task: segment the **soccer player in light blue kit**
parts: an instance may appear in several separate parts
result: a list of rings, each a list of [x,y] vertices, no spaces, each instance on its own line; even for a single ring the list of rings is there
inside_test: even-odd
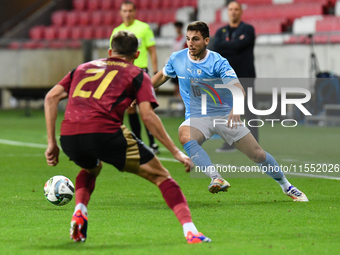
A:
[[[179,139],[185,150],[194,164],[208,170],[205,173],[212,179],[208,189],[212,193],[216,193],[222,191],[227,191],[230,185],[216,170],[211,161],[209,156],[201,146],[204,141],[210,139],[214,134],[218,134],[227,142],[243,153],[249,158],[260,166],[270,176],[280,185],[284,193],[295,201],[308,201],[307,195],[300,191],[289,182],[273,157],[261,148],[250,132],[248,128],[241,124],[241,119],[240,115],[233,114],[233,105],[231,92],[225,93],[226,89],[221,90],[217,93],[216,89],[206,81],[211,81],[221,79],[224,84],[235,86],[245,94],[245,92],[234,71],[225,58],[221,57],[218,53],[208,50],[207,46],[209,42],[209,28],[204,22],[196,21],[188,25],[186,35],[188,48],[177,52],[173,53],[164,68],[155,75],[152,79],[153,87],[158,87],[170,78],[179,77],[180,93],[183,99],[186,109],[185,120],[179,128]],[[201,109],[202,95],[201,91],[205,91],[208,94],[220,95],[218,103],[206,100],[207,104],[206,111],[210,114],[205,116],[201,114]],[[213,119],[225,119],[228,125],[214,125]],[[274,172],[267,169],[275,169]]]

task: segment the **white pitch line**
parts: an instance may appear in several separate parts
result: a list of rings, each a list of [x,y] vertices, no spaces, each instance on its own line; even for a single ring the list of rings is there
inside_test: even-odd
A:
[[[0,139],[0,144],[5,144],[9,145],[26,147],[39,148],[45,148],[48,146],[44,144],[29,143],[14,141],[10,140]],[[329,179],[340,180],[340,177],[328,176],[324,176],[312,174],[294,173],[287,173],[287,172],[284,174],[289,175],[301,176],[305,177],[314,178]],[[179,164],[179,161],[173,158],[171,158],[157,157],[162,161],[173,162],[178,162]],[[235,167],[238,169],[241,167]]]
[[[159,157],[157,156],[158,159],[162,161],[175,162],[181,163],[179,161],[173,158],[169,158]]]
[[[0,139],[0,144],[3,144],[17,146],[27,147],[38,148],[47,148],[47,145],[43,144],[29,143],[14,141],[2,139]]]
[[[329,176],[323,175],[308,174],[302,173],[294,173],[284,172],[285,175],[292,175],[305,177],[309,178],[313,178],[328,179],[340,180],[340,177]],[[238,171],[239,169],[240,171],[241,167],[237,166],[235,166]],[[223,164],[213,164],[215,165],[224,166]],[[232,167],[235,167],[230,165],[230,169]],[[245,172],[243,173],[248,173],[246,172]],[[261,172],[260,172],[258,173],[263,173]]]
[[[312,174],[296,173],[285,173],[285,175],[303,176],[304,177],[314,178],[329,179],[340,180],[340,177],[328,176],[318,175]]]

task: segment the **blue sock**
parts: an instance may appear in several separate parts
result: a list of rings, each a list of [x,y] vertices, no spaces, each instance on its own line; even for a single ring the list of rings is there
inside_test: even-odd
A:
[[[220,178],[221,176],[216,170],[211,161],[209,156],[204,150],[197,142],[196,140],[190,140],[190,141],[184,144],[183,147],[190,158],[195,165],[200,167],[201,171],[203,172],[211,178]]]
[[[286,178],[280,167],[276,161],[270,153],[265,152],[266,154],[266,160],[263,162],[258,164],[266,174],[273,178],[274,180],[278,182],[284,191],[288,190],[289,186],[291,185]]]

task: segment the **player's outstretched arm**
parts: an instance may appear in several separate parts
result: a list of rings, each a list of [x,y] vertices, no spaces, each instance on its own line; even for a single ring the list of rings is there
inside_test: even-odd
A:
[[[56,85],[48,92],[45,98],[44,105],[45,115],[47,134],[47,138],[48,146],[45,152],[45,155],[48,165],[53,166],[57,165],[59,160],[59,148],[56,141],[55,132],[55,125],[57,117],[58,109],[58,105],[59,101],[68,96],[68,94],[65,90],[63,86],[59,85]]]
[[[143,122],[154,137],[162,143],[173,155],[175,159],[176,159],[185,165],[185,169],[188,173],[190,170],[190,158],[180,151],[178,147],[174,143],[168,134],[163,125],[158,115],[154,112],[150,102],[140,102],[139,107],[140,115]]]
[[[227,127],[233,128],[237,128],[237,126],[241,126],[241,119],[240,115],[237,115],[233,113],[233,107],[231,111],[229,114]],[[242,92],[245,98],[246,94],[246,93],[243,87],[240,83],[235,83],[233,85],[239,88]]]
[[[160,86],[167,81],[170,77],[168,77],[164,75],[162,70],[161,70],[151,78],[152,83],[155,89],[156,88]]]

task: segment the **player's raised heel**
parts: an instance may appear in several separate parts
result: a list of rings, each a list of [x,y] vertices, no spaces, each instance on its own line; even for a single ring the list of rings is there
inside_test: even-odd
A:
[[[81,241],[84,242],[86,241],[87,234],[87,230],[88,218],[80,211],[82,210],[77,210],[73,216],[71,222],[70,234],[70,238],[77,242]]]
[[[202,233],[194,234],[190,231],[189,231],[186,237],[188,244],[197,243],[207,242],[211,242],[211,239],[203,235]]]
[[[209,192],[214,193],[212,194],[217,193],[221,191],[226,192],[228,192],[227,191],[230,186],[230,185],[227,181],[222,178],[213,178],[209,186],[208,187]]]
[[[287,196],[291,197],[294,201],[301,202],[307,202],[309,201],[306,195],[295,187],[294,186],[290,186],[288,190],[285,192],[284,192]]]

